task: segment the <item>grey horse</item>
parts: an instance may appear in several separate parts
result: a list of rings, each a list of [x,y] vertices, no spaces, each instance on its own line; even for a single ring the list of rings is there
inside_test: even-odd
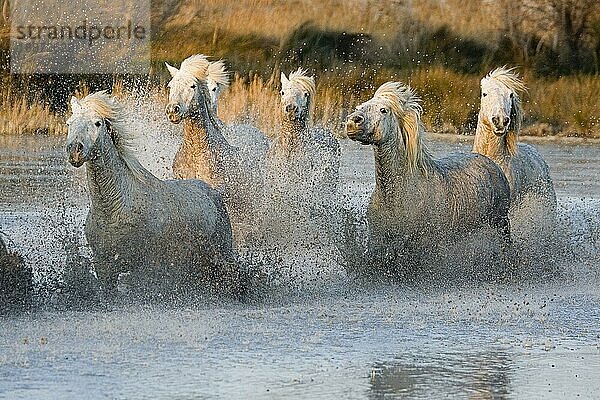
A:
[[[510,212],[511,224],[515,237],[530,244],[547,245],[555,229],[557,200],[548,165],[538,151],[532,146],[517,142],[521,127],[523,114],[519,93],[526,90],[525,85],[512,69],[496,68],[481,80],[481,107],[479,112],[473,151],[488,157],[498,164],[507,177],[511,191],[511,208]]]
[[[510,196],[508,183],[502,171],[488,158],[475,154],[456,154],[440,159],[434,159],[427,150],[424,141],[424,128],[421,121],[420,99],[409,87],[397,82],[387,82],[378,88],[373,98],[362,104],[347,118],[346,129],[349,138],[364,144],[373,146],[375,159],[375,186],[367,212],[369,236],[369,254],[383,259],[387,273],[391,275],[402,273],[406,265],[394,266],[393,261],[399,256],[403,264],[411,264],[416,268],[425,255],[435,260],[445,257],[447,250],[466,237],[479,232],[490,232],[498,238],[496,242],[505,248],[510,242],[510,229],[508,215]]]
[[[171,122],[184,124],[184,140],[174,159],[173,170],[177,179],[194,178],[203,180],[223,194],[228,211],[231,218],[237,243],[244,243],[251,235],[256,225],[257,211],[263,199],[266,146],[262,143],[256,143],[256,151],[249,147],[241,148],[231,145],[224,135],[224,125],[214,113],[206,81],[210,63],[204,55],[198,54],[189,57],[183,61],[179,69],[166,64],[172,77],[168,85],[169,89],[169,102],[165,110]]]
[[[132,134],[123,123],[124,111],[115,99],[102,90],[79,100],[73,97],[71,101],[72,114],[68,120],[67,150],[69,162],[76,167],[86,164],[87,178],[91,201],[91,207],[86,220],[85,233],[93,254],[96,273],[105,290],[112,291],[117,283],[119,274],[130,273],[141,289],[150,296],[154,293],[166,296],[178,289],[200,288],[221,293],[236,294],[240,292],[240,272],[235,261],[230,222],[222,199],[218,192],[200,180],[178,180],[162,181],[143,168],[132,153]]]

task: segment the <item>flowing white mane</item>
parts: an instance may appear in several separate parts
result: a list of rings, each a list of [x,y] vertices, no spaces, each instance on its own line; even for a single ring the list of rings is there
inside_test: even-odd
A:
[[[316,87],[315,80],[313,76],[308,76],[307,71],[299,67],[296,71],[290,73],[289,78],[289,85],[298,87],[309,94],[308,103],[309,104],[308,117],[309,121],[311,121],[315,106]]]
[[[118,153],[129,168],[138,179],[143,179],[146,172],[135,156],[135,145],[136,139],[132,131],[128,129],[125,122],[126,114],[123,108],[115,98],[103,90],[88,95],[79,101],[81,109],[73,109],[73,114],[81,113],[86,110],[103,119],[107,122],[108,131]]]
[[[187,73],[193,76],[197,79],[202,81],[206,80],[209,72],[210,62],[205,55],[201,54],[197,54],[191,56],[187,58],[182,62],[179,70],[183,72]]]
[[[418,169],[427,175],[428,169],[428,161],[430,157],[424,138],[424,127],[421,120],[422,107],[420,98],[410,87],[399,82],[386,82],[379,87],[375,93],[374,98],[380,101],[389,108],[397,119],[402,137],[402,142],[405,148],[405,154],[410,172]]]
[[[508,89],[514,92],[526,92],[527,90],[526,86],[523,82],[521,78],[514,72],[516,68],[508,68],[504,65],[503,67],[497,68],[493,70],[485,76],[484,80],[491,80],[495,81],[504,86]]]
[[[223,60],[217,60],[219,61],[210,62],[208,68],[207,67],[206,79],[212,80],[214,82],[218,85],[225,86],[225,87],[229,85],[229,74],[226,68],[225,64]]]

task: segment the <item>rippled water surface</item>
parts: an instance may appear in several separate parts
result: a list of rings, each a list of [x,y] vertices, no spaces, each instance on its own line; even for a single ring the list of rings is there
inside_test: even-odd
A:
[[[600,213],[599,146],[537,145],[549,163],[559,199],[561,226],[573,253],[561,264],[566,276],[554,282],[528,282],[521,284],[482,284],[440,288],[389,286],[372,288],[355,285],[340,277],[289,295],[242,304],[231,301],[205,301],[183,307],[129,306],[89,311],[56,311],[51,293],[42,297],[50,305],[26,314],[0,317],[0,399],[71,399],[94,398],[121,399],[284,398],[416,398],[420,399],[453,398],[597,398],[600,391],[600,286],[598,258]],[[11,247],[20,251],[35,270],[39,287],[62,271],[66,249],[74,243],[86,252],[82,236],[83,219],[88,206],[83,170],[75,170],[65,163],[61,139],[0,137],[0,229],[11,238]],[[364,204],[373,184],[373,163],[370,149],[344,142],[342,176],[345,200]],[[469,149],[466,144],[432,143],[436,154]]]

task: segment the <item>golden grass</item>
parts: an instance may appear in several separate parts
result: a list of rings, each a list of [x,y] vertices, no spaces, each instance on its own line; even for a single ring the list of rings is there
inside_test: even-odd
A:
[[[153,2],[153,23],[156,28],[152,42],[156,71],[147,82],[153,82],[156,75],[167,76],[161,60],[180,61],[191,54],[200,52],[229,59],[236,68],[246,74],[250,71],[250,78],[237,76],[223,96],[219,109],[221,117],[228,123],[251,123],[273,136],[279,125],[277,84],[251,74],[261,73],[265,76],[276,67],[278,46],[299,26],[308,20],[321,29],[373,35],[382,46],[382,56],[392,58],[376,60],[384,65],[396,65],[396,70],[348,63],[316,73],[317,89],[315,124],[328,126],[339,135],[343,135],[343,121],[356,105],[370,97],[381,83],[388,80],[400,80],[411,84],[423,99],[424,112],[423,119],[430,131],[472,132],[479,104],[479,76],[458,73],[442,66],[409,72],[393,59],[395,53],[384,51],[397,43],[397,33],[412,39],[410,25],[422,25],[430,31],[446,25],[463,38],[472,38],[491,43],[496,39],[504,23],[500,8],[512,2],[508,0],[494,2],[475,0],[425,0],[416,2],[359,0],[204,0],[200,1]],[[525,76],[531,92],[523,98],[527,124],[548,124],[561,134],[600,137],[599,105],[600,79],[592,75],[563,77],[556,82]],[[63,116],[54,114],[48,106],[32,100],[26,94],[12,92],[10,81],[4,80],[0,99],[0,133],[64,133]],[[7,47],[8,24],[1,22],[0,38],[3,48]],[[112,91],[125,95],[130,89],[117,81]],[[164,85],[158,85],[157,95],[164,98]]]
[[[233,80],[229,88],[224,92],[219,101],[219,117],[228,124],[250,124],[258,127],[269,136],[272,137],[276,134],[279,123],[279,113],[274,110],[278,110],[279,102],[279,95],[274,86],[263,81],[259,76],[255,76],[247,82],[237,75]],[[265,112],[265,110],[273,110],[273,112]]]
[[[470,75],[463,75],[441,67],[435,67],[430,69],[417,70],[411,75],[408,81],[423,100],[423,121],[430,130],[438,132],[448,132],[469,131],[468,124],[474,122],[479,106],[479,77]]]
[[[12,92],[11,87],[7,85],[2,87],[2,94],[0,100],[0,134],[54,134],[59,135],[67,132],[63,117],[52,112],[49,106],[35,101],[28,101],[22,94]]]
[[[317,94],[314,125],[327,126],[339,137],[344,136],[343,124],[347,116],[357,105],[371,97],[379,85],[388,80],[398,80],[410,84],[423,99],[423,120],[429,130],[434,132],[473,133],[479,106],[479,76],[465,75],[440,67],[415,71],[409,74],[399,74],[385,69],[368,72],[356,70],[344,76],[340,73],[329,73],[317,77]],[[558,134],[563,136],[600,137],[600,78],[593,76],[573,76],[551,81],[524,76],[530,91],[522,97],[525,113],[525,126],[538,125],[546,128],[529,130],[530,134]],[[220,99],[219,116],[228,124],[249,124],[257,126],[271,137],[277,133],[280,123],[278,82],[265,81],[257,75],[247,78],[236,75]],[[60,135],[66,133],[63,115],[53,113],[47,105],[34,101],[28,101],[24,94],[12,92],[9,85],[4,85],[0,102],[0,133],[5,134],[39,133]],[[165,82],[146,88],[153,98],[165,102],[167,97]],[[119,79],[113,83],[113,94],[125,99],[131,92],[131,87]],[[87,94],[89,90],[84,84],[76,91],[79,96]]]
[[[166,29],[179,29],[197,24],[215,30],[218,39],[219,32],[224,31],[239,35],[255,34],[279,38],[285,37],[296,27],[306,21],[312,21],[315,25],[335,30],[381,34],[393,32],[394,26],[403,16],[405,7],[387,2],[377,3],[372,1],[342,0],[295,0],[285,1],[263,0],[206,0],[199,2],[185,2],[166,25]],[[169,14],[171,5],[164,4],[160,12]]]
[[[559,126],[562,135],[569,136],[592,137],[600,137],[600,76],[573,76],[571,77],[563,77],[553,82],[542,80],[536,81],[530,86],[529,95],[525,98],[528,100],[525,105],[526,114],[532,121]]]

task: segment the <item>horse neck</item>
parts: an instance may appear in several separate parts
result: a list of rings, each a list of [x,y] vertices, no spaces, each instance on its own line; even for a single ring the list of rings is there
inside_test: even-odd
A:
[[[384,199],[388,198],[393,199],[396,193],[406,188],[411,180],[418,176],[419,172],[411,172],[404,154],[401,154],[395,141],[390,140],[384,143],[374,146],[376,181],[375,190]]]
[[[277,139],[278,147],[286,150],[290,152],[293,152],[302,148],[307,141],[309,132],[308,125],[308,121],[306,117],[293,120],[284,116],[280,133]]]
[[[222,130],[224,125],[219,121],[208,102],[201,93],[196,95],[198,105],[191,113],[190,117],[184,121],[184,146],[188,146],[207,154],[221,153],[232,150],[232,146],[227,141],[223,135]]]
[[[507,163],[510,157],[510,155],[506,140],[507,135],[497,136],[489,125],[485,123],[481,114],[481,112],[478,117],[478,121],[474,141],[473,152],[484,155],[494,161],[498,164],[502,165]]]
[[[111,217],[117,217],[127,212],[131,205],[131,199],[133,191],[137,188],[137,182],[133,172],[129,169],[124,161],[115,148],[111,138],[107,135],[103,135],[98,138],[97,145],[99,147],[97,156],[86,164],[86,167],[92,205],[94,208]]]

